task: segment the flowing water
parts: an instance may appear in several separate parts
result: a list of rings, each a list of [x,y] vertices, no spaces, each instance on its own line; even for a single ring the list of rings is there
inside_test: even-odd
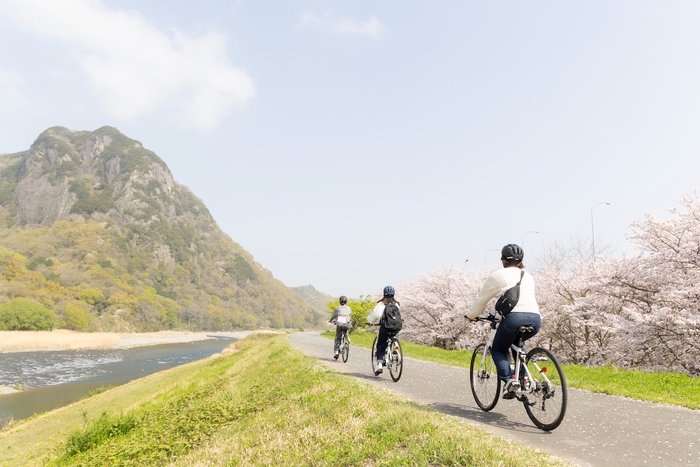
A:
[[[11,386],[20,385],[24,389],[20,392],[0,396],[0,427],[10,420],[19,420],[75,402],[96,388],[119,385],[154,373],[218,353],[237,339],[227,338],[213,338],[188,343],[166,344],[123,349],[80,350],[4,353],[0,355],[0,385]]]

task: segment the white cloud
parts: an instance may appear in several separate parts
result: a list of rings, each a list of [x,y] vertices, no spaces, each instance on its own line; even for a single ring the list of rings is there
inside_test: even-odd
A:
[[[297,28],[310,28],[332,32],[338,34],[351,34],[379,38],[388,28],[375,17],[371,16],[367,21],[359,22],[353,19],[345,18],[335,18],[328,15],[321,17],[312,12],[308,12],[303,15],[301,19],[297,24]]]
[[[9,115],[25,108],[29,105],[28,99],[24,97],[19,88],[24,81],[21,75],[14,71],[0,70],[0,112]]]
[[[234,105],[242,106],[256,94],[252,81],[245,73],[230,64],[225,51],[226,37],[213,32],[199,37],[190,37],[177,31],[167,34],[157,28],[136,12],[111,10],[99,0],[0,0],[0,14],[9,17],[20,27],[41,36],[65,43],[70,49],[108,111],[117,118],[130,119],[166,107],[181,125],[206,129],[215,127]]]

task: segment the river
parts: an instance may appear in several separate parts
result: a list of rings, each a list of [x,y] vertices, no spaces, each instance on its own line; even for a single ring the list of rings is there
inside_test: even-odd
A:
[[[193,342],[155,345],[124,349],[78,350],[2,353],[0,357],[0,385],[11,386],[19,385],[28,388],[14,394],[0,395],[0,427],[10,420],[22,420],[35,414],[45,412],[67,405],[80,399],[96,388],[107,386],[116,386],[170,368],[207,357],[219,352],[238,339],[217,337]]]

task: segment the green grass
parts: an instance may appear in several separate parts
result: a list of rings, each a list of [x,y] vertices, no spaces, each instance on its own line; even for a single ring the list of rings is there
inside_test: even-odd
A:
[[[0,432],[0,465],[95,466],[145,465],[189,467],[206,465],[245,466],[287,465],[294,466],[403,466],[473,466],[562,466],[568,464],[545,453],[497,438],[458,419],[431,410],[348,376],[339,374],[291,346],[284,335],[255,335],[234,344],[234,353],[159,373],[111,390]]]
[[[579,365],[562,365],[569,386],[596,392],[621,396],[648,401],[681,406],[693,409],[700,409],[700,379],[677,373],[651,373],[633,370],[628,370],[611,367],[602,367],[590,368]]]
[[[693,409],[700,409],[700,379],[677,373],[652,373],[608,367],[589,367],[566,364],[562,366],[569,387],[577,388],[595,392],[632,398],[647,401],[681,406]],[[465,350],[448,350],[401,341],[404,356],[464,368],[469,367],[472,352]],[[359,330],[351,334],[351,341],[353,345],[370,348],[376,334]],[[327,331],[321,334],[325,337],[334,338],[334,332]]]

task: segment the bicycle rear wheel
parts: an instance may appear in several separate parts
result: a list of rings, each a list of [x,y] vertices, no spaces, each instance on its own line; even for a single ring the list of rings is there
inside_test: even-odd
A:
[[[371,357],[371,363],[373,375],[376,371],[377,367],[376,359],[377,345],[377,336],[375,336],[372,346]]]
[[[486,353],[483,352],[487,344],[483,343],[477,346],[473,352],[470,367],[470,384],[473,396],[480,409],[484,411],[490,411],[496,406],[499,397],[501,382],[497,375],[496,366],[492,357],[490,348],[486,349]]]
[[[390,374],[393,381],[396,382],[401,378],[403,365],[403,358],[401,345],[399,340],[394,337],[389,340],[389,345],[387,349],[387,358]]]
[[[347,362],[349,355],[350,344],[348,338],[347,334],[346,332],[343,336],[341,354],[343,362]]]
[[[530,389],[524,404],[527,413],[532,422],[540,429],[547,431],[557,428],[563,420],[566,410],[568,397],[565,376],[558,361],[550,351],[542,348],[534,348],[527,353],[526,364],[533,379],[530,383]]]

